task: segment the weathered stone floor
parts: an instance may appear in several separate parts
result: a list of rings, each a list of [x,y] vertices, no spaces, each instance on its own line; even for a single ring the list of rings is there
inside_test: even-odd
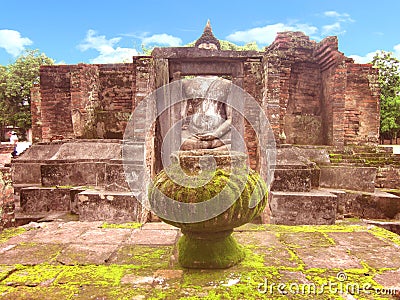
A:
[[[176,259],[176,242],[180,235],[179,230],[163,223],[131,224],[113,225],[100,222],[50,222],[46,223],[31,223],[23,227],[5,231],[0,234],[0,299],[7,299],[400,299],[400,236],[380,228],[360,223],[345,223],[332,226],[282,226],[249,224],[237,229],[234,234],[246,250],[246,259],[237,266],[224,270],[190,270],[181,268]]]

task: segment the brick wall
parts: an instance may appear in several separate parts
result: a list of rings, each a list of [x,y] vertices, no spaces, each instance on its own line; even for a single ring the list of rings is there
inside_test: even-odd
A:
[[[34,87],[31,92],[32,98],[33,133],[34,141],[48,141],[55,137],[70,138],[121,138],[132,109],[134,84],[133,64],[109,64],[99,65],[79,64],[67,66],[49,66],[41,67],[40,74],[40,87]]]
[[[257,137],[256,132],[261,134],[260,116],[258,115],[258,111],[253,111],[248,107],[244,107],[247,117],[255,125],[254,129],[246,120],[244,128],[245,132],[244,135],[250,161],[250,167],[254,170],[259,171],[261,166],[260,163],[260,152],[259,141],[258,139],[262,137],[260,136]],[[244,62],[243,70],[244,68],[243,88],[246,92],[250,94],[257,102],[261,107],[262,103],[263,88],[262,73],[262,62],[258,59],[248,59],[248,60]]]
[[[264,104],[267,108],[271,124],[277,140],[284,134],[287,139],[281,142],[305,144],[303,143],[309,143],[310,131],[306,134],[303,126],[304,120],[297,120],[296,115],[314,115],[320,112],[319,104],[320,102],[319,66],[317,66],[313,57],[313,50],[316,43],[300,32],[284,32],[278,34],[275,40],[266,50],[263,61],[264,65],[264,78],[265,87],[264,98]],[[321,133],[317,132],[310,135],[318,135]]]
[[[368,64],[361,64],[347,63],[347,84],[345,98],[344,132],[345,143],[354,145],[371,143],[376,144],[378,143],[379,135],[379,100],[379,87],[376,78],[377,72]]]
[[[348,144],[374,144],[378,143],[379,117],[379,91],[377,87],[376,72],[369,64],[363,65],[355,64],[352,59],[346,58],[338,49],[338,42],[336,37],[329,37],[317,43],[299,32],[278,33],[276,40],[266,50],[263,62],[264,66],[264,105],[269,110],[268,114],[277,139],[284,131],[286,138],[280,142],[300,144],[324,144],[340,146]]]
[[[49,141],[54,136],[62,136],[66,138],[74,138],[71,113],[71,95],[70,84],[71,70],[74,66],[62,66],[42,66],[40,69],[40,78],[41,114],[42,136],[42,140]]]

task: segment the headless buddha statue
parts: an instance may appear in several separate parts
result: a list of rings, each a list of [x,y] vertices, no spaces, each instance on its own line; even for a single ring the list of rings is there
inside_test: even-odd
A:
[[[231,116],[229,108],[226,104],[226,99],[229,92],[230,82],[226,80],[216,77],[204,77],[204,80],[188,81],[184,82],[183,86],[186,97],[190,99],[186,107],[186,117],[188,120],[182,132],[182,140],[181,150],[208,149],[222,149],[227,150],[230,146],[230,136]],[[200,94],[204,96],[200,98],[197,95]]]

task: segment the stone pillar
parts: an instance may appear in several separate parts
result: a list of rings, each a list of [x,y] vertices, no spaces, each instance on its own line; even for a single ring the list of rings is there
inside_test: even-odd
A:
[[[9,168],[0,168],[0,232],[5,228],[15,226],[15,211],[14,194],[13,187],[11,181],[11,174]]]

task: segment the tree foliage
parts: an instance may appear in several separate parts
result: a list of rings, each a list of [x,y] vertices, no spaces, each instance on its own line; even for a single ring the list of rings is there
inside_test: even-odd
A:
[[[24,130],[29,128],[31,124],[30,102],[31,104],[30,92],[33,85],[39,83],[39,69],[41,65],[45,65],[54,64],[54,61],[42,53],[37,50],[28,50],[16,59],[15,62],[6,66],[0,66],[0,126],[3,127],[7,125],[18,127]]]
[[[372,63],[379,71],[378,76],[381,91],[380,102],[381,115],[380,126],[381,139],[387,138],[392,140],[397,138],[400,128],[400,62],[391,52],[379,51],[374,57]]]

